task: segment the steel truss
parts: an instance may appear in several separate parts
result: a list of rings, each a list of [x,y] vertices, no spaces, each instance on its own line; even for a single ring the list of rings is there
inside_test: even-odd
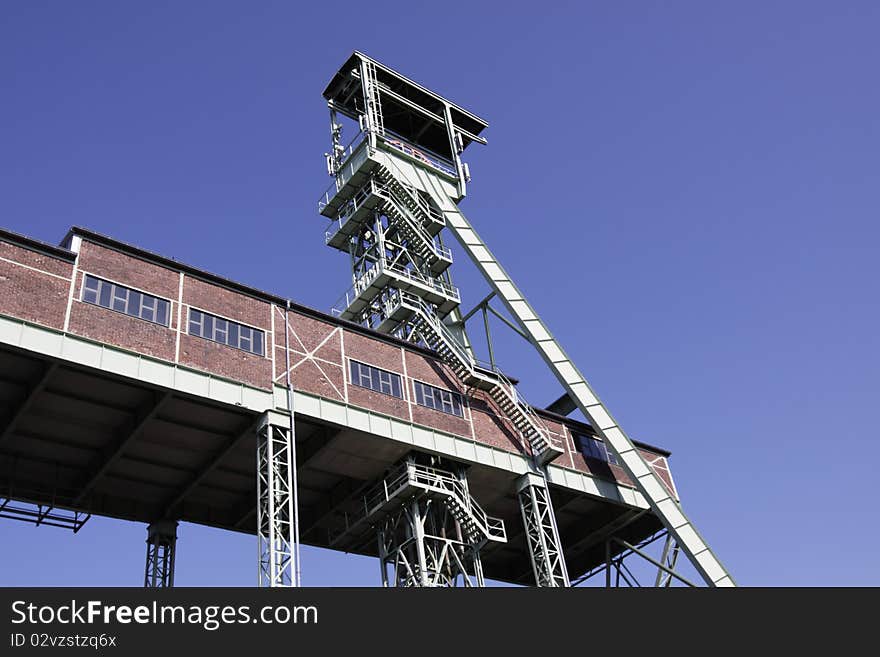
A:
[[[596,567],[579,577],[572,585],[579,586],[604,573],[605,587],[644,587],[630,566],[633,559],[641,560],[656,570],[656,575],[653,579],[653,587],[669,588],[674,581],[689,587],[698,586],[676,570],[677,560],[680,549],[673,536],[664,528],[635,545],[617,536],[607,537],[604,541],[606,558],[604,563]],[[652,557],[647,550],[663,538],[663,546],[659,558]]]
[[[259,562],[258,585],[262,587],[287,587],[299,585],[298,577],[295,522],[297,518],[294,489],[294,466],[292,423],[288,417],[269,411],[259,421],[257,439],[257,529]]]
[[[481,544],[468,539],[447,505],[440,500],[427,497],[421,497],[410,501],[394,513],[385,518],[378,530],[379,554],[383,587],[483,587],[484,582],[480,553]]]
[[[521,477],[517,482],[517,494],[522,515],[529,552],[537,587],[569,587],[570,583],[555,516],[546,482],[543,477],[529,473]]]
[[[91,514],[78,511],[58,508],[51,505],[40,504],[17,500],[6,497],[0,497],[0,518],[16,520],[30,523],[36,526],[44,525],[69,529],[76,534],[90,518]]]
[[[174,586],[174,577],[177,531],[178,522],[173,520],[161,520],[151,523],[148,527],[148,532],[144,587],[149,588],[168,588]]]

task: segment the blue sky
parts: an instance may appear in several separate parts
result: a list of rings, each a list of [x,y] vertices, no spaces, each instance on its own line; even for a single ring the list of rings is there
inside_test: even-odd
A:
[[[326,186],[327,114],[320,92],[353,48],[361,50],[488,119],[488,146],[467,151],[473,179],[463,208],[630,435],[668,448],[685,508],[741,585],[879,585],[876,465],[880,458],[874,419],[880,361],[877,294],[880,191],[880,6],[871,2],[629,2],[511,3],[388,3],[208,2],[50,2],[10,0],[0,6],[0,225],[55,243],[75,223],[325,310],[347,288],[346,257],[323,246],[323,223],[314,205]],[[0,526],[0,583],[7,585],[138,585],[142,582],[144,526],[95,518],[77,535],[5,521]],[[180,530],[177,579],[180,585],[252,585],[256,580],[256,539],[183,524]],[[305,549],[302,574],[305,585],[377,584],[375,561]],[[549,403],[560,391],[513,339],[502,339],[499,358],[535,404]],[[486,291],[465,263],[454,269],[468,305]]]

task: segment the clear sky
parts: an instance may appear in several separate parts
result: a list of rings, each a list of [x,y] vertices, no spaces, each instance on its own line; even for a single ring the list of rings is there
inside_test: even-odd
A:
[[[323,246],[323,223],[314,204],[328,183],[322,156],[329,146],[323,87],[351,51],[358,48],[489,120],[488,145],[467,150],[473,181],[463,208],[627,431],[636,438],[668,448],[685,508],[741,585],[880,585],[877,474],[880,451],[873,417],[878,405],[878,210],[880,206],[880,5],[874,2],[600,2],[528,3],[159,2],[5,0],[0,12],[0,225],[54,243],[75,223],[324,310],[347,288],[346,257]],[[141,585],[146,530],[139,524],[95,518],[78,534],[0,520],[0,585]],[[176,579],[180,585],[253,585],[256,580],[256,539],[182,524]],[[375,561],[305,549],[302,574],[305,585],[377,584]],[[514,340],[502,340],[500,359],[535,404],[548,404],[561,392]],[[467,266],[455,266],[467,306],[486,292]]]

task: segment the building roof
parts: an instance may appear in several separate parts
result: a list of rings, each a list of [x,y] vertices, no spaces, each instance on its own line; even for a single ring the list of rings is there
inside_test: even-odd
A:
[[[364,112],[360,74],[360,62],[369,62],[375,66],[385,127],[413,144],[418,145],[448,158],[452,157],[449,139],[444,122],[444,107],[449,106],[453,124],[462,135],[464,147],[475,141],[485,144],[485,139],[478,135],[489,125],[485,120],[362,53],[356,50],[334,75],[323,94],[335,109],[354,119]]]

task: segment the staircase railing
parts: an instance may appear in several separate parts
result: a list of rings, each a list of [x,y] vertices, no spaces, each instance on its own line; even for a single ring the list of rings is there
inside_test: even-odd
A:
[[[506,542],[506,528],[502,519],[489,516],[469,494],[461,482],[450,472],[413,463],[404,463],[399,467],[373,486],[358,500],[357,509],[343,514],[344,529],[332,540],[335,540],[374,514],[393,498],[409,486],[440,493],[458,505],[485,539],[498,542]]]
[[[508,378],[496,366],[479,363],[480,369],[485,369],[490,374],[484,374],[477,369],[477,362],[454,337],[447,326],[437,317],[430,305],[416,295],[399,290],[401,303],[419,314],[420,318],[429,324],[431,328],[466,369],[469,376],[487,382],[491,385],[500,387],[523,415],[536,435],[528,437],[535,451],[542,454],[549,449],[559,452],[563,451],[562,446],[550,436],[549,431],[529,403]]]

